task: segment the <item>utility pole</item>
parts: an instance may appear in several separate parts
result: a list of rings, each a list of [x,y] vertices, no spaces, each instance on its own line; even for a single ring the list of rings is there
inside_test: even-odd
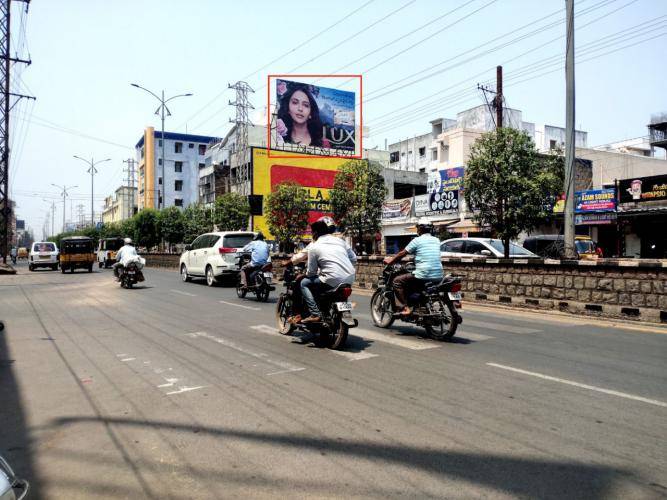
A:
[[[254,93],[254,91],[247,82],[239,81],[232,85],[228,84],[228,88],[236,90],[236,97],[235,101],[229,101],[229,105],[236,107],[236,115],[234,120],[230,119],[230,123],[235,123],[236,127],[236,168],[237,174],[236,178],[237,188],[237,192],[243,195],[249,194],[250,166],[248,132],[248,127],[252,125],[249,119],[249,110],[255,109],[248,100],[249,93]]]
[[[162,166],[161,170],[162,186],[166,188],[166,185],[164,177],[165,161],[165,132],[164,128],[165,120],[165,111],[167,116],[171,116],[171,113],[166,105],[170,101],[179,97],[185,97],[192,96],[192,93],[181,94],[173,96],[165,100],[165,94],[163,89],[160,97],[151,91],[135,83],[130,83],[131,86],[144,90],[154,96],[160,103],[160,105],[155,112],[156,115],[160,114],[161,118],[161,150]],[[158,181],[158,201],[157,209],[161,208],[160,198],[163,195]]]
[[[56,201],[52,200],[43,199],[43,202],[44,201],[51,204],[51,236],[55,235],[54,225],[55,217],[55,202]]]
[[[83,161],[90,166],[87,172],[91,174],[91,225],[93,226],[95,225],[94,214],[94,175],[98,172],[94,165],[112,160],[109,158],[103,160],[95,161],[91,158],[90,160],[85,159],[76,155],[72,157]]]
[[[565,184],[564,188],[565,194],[564,219],[564,257],[568,259],[576,258],[575,249],[574,193],[575,136],[574,126],[575,122],[575,84],[574,61],[574,0],[566,0],[566,15],[567,23],[566,63],[565,67],[566,77],[566,127],[565,150]]]
[[[61,189],[61,194],[63,201],[63,215],[62,230],[63,234],[65,231],[66,219],[65,221],[66,213],[66,198],[69,194],[68,195],[68,190],[71,189],[78,187],[77,185],[69,186],[67,186],[63,185],[62,187],[58,185],[54,184],[51,185],[54,186],[60,189]]]
[[[128,174],[127,181],[129,189],[128,203],[129,205],[127,217],[128,218],[132,217],[134,212],[134,194],[135,172],[135,160],[131,158],[123,162],[128,164],[128,168],[124,170]]]
[[[497,80],[495,101],[496,115],[496,128],[501,128],[503,125],[503,77],[502,66],[498,65],[497,68]]]
[[[11,62],[31,65],[31,61],[12,57],[10,49],[11,7],[11,0],[0,0],[0,57],[2,61],[0,65],[0,85],[2,89],[0,96],[0,141],[0,228],[1,235],[0,250],[3,254],[2,263],[6,263],[8,253],[11,228],[10,223],[12,211],[11,201],[9,197],[9,175],[10,171],[9,164],[10,160],[9,143],[10,113],[11,109],[10,102],[10,97],[36,99],[32,97],[10,92]],[[13,0],[24,2],[28,6],[30,0]]]

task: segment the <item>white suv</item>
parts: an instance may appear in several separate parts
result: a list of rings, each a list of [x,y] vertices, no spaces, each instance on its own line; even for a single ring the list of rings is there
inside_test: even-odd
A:
[[[52,242],[35,242],[32,246],[29,255],[29,270],[32,271],[36,268],[41,267],[49,267],[53,270],[58,270],[58,259],[59,253],[56,244]]]
[[[208,286],[214,286],[218,279],[226,276],[233,277],[238,275],[237,257],[241,249],[254,238],[255,232],[216,232],[208,233],[198,236],[190,245],[186,245],[185,250],[180,257],[179,264],[180,273],[183,281],[189,281],[191,277],[205,277]]]
[[[504,258],[504,245],[501,239],[481,238],[474,238],[455,238],[446,240],[441,243],[441,257],[460,257],[485,256],[495,258]],[[539,258],[539,256],[510,241],[510,258]]]

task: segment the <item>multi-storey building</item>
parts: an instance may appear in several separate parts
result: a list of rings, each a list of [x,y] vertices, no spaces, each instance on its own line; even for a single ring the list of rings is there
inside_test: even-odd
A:
[[[117,222],[132,217],[136,211],[137,195],[137,187],[122,186],[115,190],[115,194],[105,198],[102,216],[102,222],[106,224]]]
[[[205,168],[205,154],[207,146],[211,143],[218,141],[216,137],[168,132],[164,132],[164,166],[162,159],[163,138],[161,132],[155,131],[153,127],[147,127],[143,136],[137,143],[135,147],[138,161],[138,208],[160,208],[172,206],[183,207],[193,203],[197,203],[199,198],[199,171]]]

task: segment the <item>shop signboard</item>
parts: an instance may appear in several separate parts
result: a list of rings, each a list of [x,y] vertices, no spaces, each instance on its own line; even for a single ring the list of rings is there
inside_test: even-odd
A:
[[[619,199],[620,203],[628,203],[644,201],[652,201],[667,200],[667,175],[657,175],[655,176],[641,177],[626,179],[619,181]]]
[[[455,190],[439,193],[433,193],[416,197],[415,202],[415,216],[420,217],[424,216],[426,217],[458,214],[459,204],[459,191]],[[417,203],[417,198],[421,199]]]
[[[598,190],[593,190],[577,191],[575,194],[575,214],[581,213],[608,212],[616,210],[616,201],[614,189],[600,189]],[[564,213],[564,194],[556,203],[553,208],[553,213]]]
[[[444,191],[462,191],[465,170],[464,167],[455,167],[434,172],[429,174],[427,182],[427,191],[430,193],[440,193]]]
[[[616,223],[617,217],[616,212],[609,212],[605,213],[591,213],[575,214],[575,225],[605,225],[612,224]]]
[[[430,194],[426,194],[422,195],[414,196],[414,208],[416,217],[421,217],[425,216],[425,213],[430,210]]]
[[[413,198],[404,198],[406,199],[390,200],[385,201],[382,206],[382,220],[391,220],[395,221],[407,219],[411,214]]]

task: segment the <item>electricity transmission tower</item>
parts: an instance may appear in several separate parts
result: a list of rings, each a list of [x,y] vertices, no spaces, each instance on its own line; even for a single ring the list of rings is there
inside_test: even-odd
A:
[[[17,98],[14,104],[22,98],[34,99],[34,97],[10,92],[11,63],[31,64],[31,60],[26,60],[11,56],[10,38],[11,16],[11,0],[0,0],[0,85],[2,89],[0,95],[0,234],[1,238],[0,249],[3,255],[4,264],[8,253],[11,228],[11,219],[12,209],[9,197],[9,130],[10,112],[13,105],[9,106],[11,97]],[[30,0],[13,0],[25,3],[27,8]]]
[[[255,91],[245,82],[239,81],[233,85],[227,87],[236,90],[236,97],[235,101],[229,101],[229,105],[236,107],[236,115],[234,120],[230,119],[230,122],[236,124],[236,142],[234,151],[232,151],[232,167],[236,166],[236,178],[231,180],[237,186],[236,191],[245,196],[250,193],[250,165],[248,131],[248,127],[252,125],[249,119],[249,110],[255,109],[248,100],[248,94]]]

